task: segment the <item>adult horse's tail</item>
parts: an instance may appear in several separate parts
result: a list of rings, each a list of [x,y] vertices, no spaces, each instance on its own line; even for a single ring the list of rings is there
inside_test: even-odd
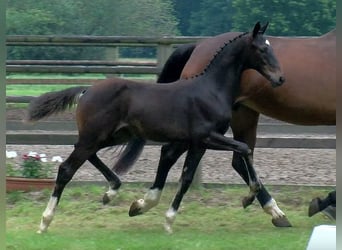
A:
[[[31,122],[39,120],[43,118],[51,115],[55,113],[61,112],[69,108],[76,103],[78,98],[88,87],[86,86],[81,86],[79,87],[74,87],[59,91],[51,92],[46,93],[40,96],[33,99],[30,103],[28,108],[28,112],[26,120],[27,122]]]

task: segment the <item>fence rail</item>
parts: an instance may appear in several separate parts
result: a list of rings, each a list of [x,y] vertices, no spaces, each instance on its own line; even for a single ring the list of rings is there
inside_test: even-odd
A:
[[[6,63],[6,72],[45,73],[85,73],[140,74],[158,74],[173,49],[181,44],[189,43],[193,43],[206,38],[202,36],[194,37],[185,36],[171,37],[167,36],[159,37],[121,36],[33,36],[14,35],[6,37],[6,46],[89,46],[108,47],[113,50],[112,57],[113,61],[96,61],[65,61],[43,60],[39,61],[29,60],[8,60]],[[131,63],[117,62],[117,53],[116,49],[122,47],[155,47],[157,51],[156,63],[152,66],[145,63],[142,65],[136,62]]]
[[[261,122],[258,127],[258,135],[260,135],[257,140],[256,147],[265,148],[299,148],[332,149],[336,148],[336,126],[302,126],[283,123],[265,123]],[[42,121],[35,124],[24,124],[19,121],[6,121],[7,132],[6,135],[7,144],[15,144],[19,145],[23,144],[28,145],[73,145],[77,140],[77,130],[76,123],[70,121],[66,122],[62,121]],[[162,144],[150,141],[148,145],[160,145]]]
[[[84,35],[76,36],[34,35],[10,35],[6,37],[6,45],[9,46],[115,46],[119,45],[132,46],[143,46],[166,45],[182,44],[187,43],[192,43],[209,37],[203,36],[150,36],[146,37],[142,36],[90,36]]]
[[[159,74],[162,67],[172,51],[175,48],[181,44],[190,43],[194,43],[207,37],[148,37],[126,36],[7,36],[6,43],[7,46],[97,46],[109,48],[112,52],[113,57],[108,60],[6,60],[6,72],[35,73],[91,73],[114,74]],[[47,123],[41,125],[43,129],[38,131],[31,128],[26,131],[17,124],[17,129],[10,130],[14,125],[7,121],[7,132],[6,136],[7,144],[41,144],[64,145],[73,144],[77,138],[77,134],[75,130],[67,131],[51,131],[46,127]],[[336,137],[327,136],[320,136],[318,132],[316,137],[301,138],[298,134],[290,136],[271,136],[259,137],[256,144],[257,147],[281,148],[336,148]],[[117,56],[117,49],[120,47],[134,47],[155,47],[157,52],[157,57],[153,62],[145,61],[122,61]],[[67,84],[71,83],[75,84],[90,84],[97,79],[7,79],[7,84],[31,84],[35,83],[54,84],[62,83]],[[6,102],[11,103],[27,103],[34,97],[30,96],[22,96],[18,97],[6,96]],[[316,127],[307,127],[301,131],[308,132],[308,130],[317,129],[324,134],[333,134],[335,127],[323,127],[322,128]],[[291,126],[281,128],[272,125],[268,127],[268,131],[293,131],[297,127]],[[263,124],[258,127],[263,129]],[[149,143],[155,145],[154,141]]]

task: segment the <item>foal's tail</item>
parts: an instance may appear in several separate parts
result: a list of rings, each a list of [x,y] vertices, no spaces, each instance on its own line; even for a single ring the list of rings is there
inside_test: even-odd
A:
[[[46,93],[40,96],[33,99],[29,104],[27,117],[25,121],[30,122],[36,121],[51,115],[55,113],[61,112],[69,108],[77,102],[79,96],[89,87],[85,86],[80,86],[78,87],[74,87],[59,91],[51,92]]]
[[[136,161],[140,155],[143,149],[146,142],[142,139],[137,138],[130,141],[129,141],[123,152],[120,155],[118,160],[112,169],[115,173],[119,175],[123,175],[127,173],[133,166],[133,165]]]

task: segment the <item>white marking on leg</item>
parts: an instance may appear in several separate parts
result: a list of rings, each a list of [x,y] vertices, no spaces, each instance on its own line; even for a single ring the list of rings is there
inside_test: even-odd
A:
[[[137,204],[140,209],[140,212],[143,213],[147,212],[147,211],[158,204],[161,196],[161,190],[157,189],[151,189],[144,195],[144,199],[140,199],[136,202],[139,204]]]
[[[43,213],[39,229],[37,232],[38,233],[43,233],[47,231],[47,229],[51,222],[54,216],[56,207],[57,205],[57,197],[55,197],[51,196],[46,208],[44,212]]]
[[[161,190],[157,189],[151,189],[144,195],[145,207],[146,211],[147,211],[158,204],[161,196]]]
[[[107,196],[109,200],[113,200],[111,199],[114,198],[117,194],[117,190],[114,190],[110,188],[109,189],[106,193]]]
[[[173,232],[172,227],[171,227],[173,223],[175,220],[177,213],[177,211],[173,208],[171,206],[171,209],[170,207],[166,213],[166,221],[164,225],[164,229],[169,233],[171,234]]]
[[[285,213],[281,211],[279,207],[278,207],[276,202],[273,198],[263,206],[264,211],[272,216],[272,218],[279,218],[285,216]]]

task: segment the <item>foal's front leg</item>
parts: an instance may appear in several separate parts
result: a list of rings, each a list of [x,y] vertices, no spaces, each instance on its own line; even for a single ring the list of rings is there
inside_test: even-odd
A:
[[[198,165],[205,152],[205,148],[199,148],[196,146],[190,146],[184,163],[183,170],[181,177],[180,186],[174,199],[170,207],[166,213],[166,222],[164,226],[165,230],[169,233],[172,233],[172,229],[171,227],[175,219],[181,202],[184,196],[191,184]]]
[[[165,184],[169,171],[174,164],[179,158],[187,149],[187,145],[180,143],[171,143],[163,146],[162,145],[160,159],[159,161],[157,173],[153,184],[149,191],[144,195],[144,198],[133,202],[130,208],[129,212],[129,216],[134,216],[142,214],[146,212],[158,204],[161,194],[163,188],[164,188]]]

